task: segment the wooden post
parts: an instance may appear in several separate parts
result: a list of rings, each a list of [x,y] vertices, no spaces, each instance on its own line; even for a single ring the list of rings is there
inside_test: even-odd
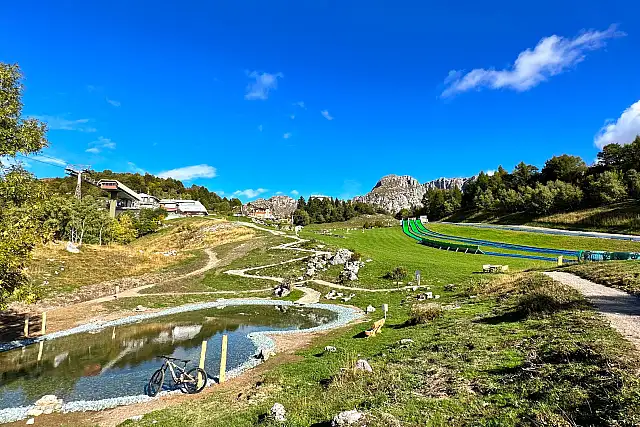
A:
[[[43,341],[40,341],[39,346],[39,350],[37,360],[38,362],[41,361],[43,350]]]
[[[112,332],[112,340],[115,340],[116,334],[115,335],[116,328],[114,325]]]
[[[387,316],[388,308],[388,304],[383,304],[384,317],[386,320]]]
[[[46,333],[46,332],[47,313],[43,312],[42,315],[42,320],[41,335],[45,335]]]
[[[558,266],[562,266],[563,264],[563,256],[561,255],[559,256],[558,256],[557,260],[557,264]]]
[[[29,335],[29,315],[26,315],[25,320],[24,330],[23,333],[25,338],[27,338]]]
[[[115,297],[118,298],[119,290],[119,285],[116,285],[115,290]]]
[[[200,368],[204,370],[205,362],[207,347],[207,341],[202,341],[201,354],[200,353],[199,368]],[[198,388],[201,387],[203,378],[202,380],[199,375],[198,382]]]
[[[222,343],[221,356],[220,364],[219,383],[222,383],[226,381],[226,369],[227,349],[228,339],[227,335],[223,335],[222,339]]]

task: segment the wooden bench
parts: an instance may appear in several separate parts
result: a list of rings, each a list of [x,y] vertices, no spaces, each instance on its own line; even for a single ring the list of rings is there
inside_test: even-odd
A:
[[[508,265],[483,265],[483,272],[486,273],[491,273],[508,272],[509,268]]]
[[[373,329],[367,330],[365,332],[365,336],[370,337],[374,336],[377,334],[381,333],[382,327],[383,327],[385,323],[385,319],[383,318],[373,323]]]

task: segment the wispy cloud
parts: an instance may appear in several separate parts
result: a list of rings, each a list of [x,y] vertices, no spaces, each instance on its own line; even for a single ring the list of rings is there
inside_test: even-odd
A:
[[[39,115],[31,116],[36,119],[47,123],[49,129],[54,130],[67,130],[85,132],[96,132],[95,128],[88,125],[90,123],[90,119],[80,119],[72,120],[61,116]]]
[[[28,157],[30,158],[40,162],[47,163],[53,165],[61,166],[65,166],[69,163],[64,160],[59,158],[46,155],[32,155]]]
[[[110,139],[100,136],[98,139],[89,143],[89,147],[84,151],[95,154],[100,153],[103,149],[107,149],[112,150],[116,148],[116,143]]]
[[[9,167],[13,166],[17,166],[30,167],[31,163],[26,160],[22,159],[17,159],[16,157],[6,156],[0,156],[0,166]]]
[[[173,178],[177,180],[187,181],[192,180],[198,178],[212,178],[216,176],[216,169],[213,167],[206,164],[199,164],[201,165],[185,166],[187,167],[178,168],[158,173],[158,177],[163,178]]]
[[[290,194],[296,196],[300,195],[299,194],[299,192],[298,191],[294,189],[294,190],[291,191]]]
[[[327,119],[328,120],[333,120],[334,118],[335,117],[331,116],[327,110],[323,110],[322,112],[321,110],[321,115]]]
[[[293,119],[291,120],[295,119],[296,115],[295,117],[295,114],[291,114],[289,117],[291,118],[289,119]]]
[[[278,191],[274,194],[278,195],[282,195],[284,193],[282,191]]]
[[[293,135],[289,132],[285,133],[284,133],[283,137],[284,139],[288,139]]]
[[[144,175],[146,172],[147,171],[139,167],[134,163],[130,161],[126,163],[127,164],[130,171]]]
[[[544,38],[532,49],[527,49],[519,54],[512,67],[501,70],[477,68],[467,73],[454,70],[449,72],[448,77],[444,80],[447,87],[441,95],[445,97],[474,89],[486,88],[495,89],[506,88],[521,92],[532,88],[545,81],[550,77],[561,73],[583,61],[587,52],[601,48],[605,45],[605,40],[615,37],[624,36],[623,32],[618,31],[614,24],[604,31],[593,30],[585,31],[575,37],[570,39],[555,35]]]
[[[305,104],[303,101],[300,101],[296,102],[292,105],[299,107],[303,109],[306,109]]]
[[[252,71],[247,74],[249,78],[256,80],[250,83],[246,88],[245,99],[250,100],[264,100],[268,99],[269,93],[272,90],[277,88],[278,78],[283,78],[283,74],[278,72],[274,74],[266,73],[261,73],[256,71]]]
[[[595,137],[594,142],[597,147],[601,148],[608,144],[615,143],[623,145],[632,142],[636,136],[640,135],[640,99],[624,111],[615,122],[611,122],[602,127],[599,133]]]
[[[263,126],[262,124],[258,126],[258,129],[261,133],[263,130]]]
[[[121,102],[116,100],[111,100],[113,99],[106,98],[107,103],[115,107],[119,107],[121,106]]]
[[[252,189],[238,190],[233,193],[234,196],[243,196],[250,199],[254,198],[268,191],[268,190],[263,188],[259,188],[257,189]]]

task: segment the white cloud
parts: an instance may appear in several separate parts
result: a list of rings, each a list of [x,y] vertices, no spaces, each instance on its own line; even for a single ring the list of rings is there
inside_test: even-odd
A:
[[[258,196],[268,191],[269,190],[267,190],[263,188],[259,188],[254,190],[252,189],[238,190],[233,193],[234,196],[243,196],[250,199]]]
[[[256,80],[246,87],[245,99],[250,100],[264,100],[268,99],[270,90],[277,88],[277,82],[278,78],[283,78],[283,73],[277,73],[273,74],[267,73],[260,73],[255,71],[248,73],[248,77]]]
[[[108,149],[112,150],[116,148],[116,143],[110,139],[100,136],[98,139],[89,143],[89,148],[84,151],[95,154],[100,153],[104,149]]]
[[[494,175],[496,171],[491,169],[487,170],[485,173],[487,174],[485,175],[492,176]]]
[[[130,170],[136,173],[138,173],[143,175],[147,172],[145,170],[139,167],[134,163],[129,161],[127,164]]]
[[[278,195],[282,195],[284,193],[282,191],[278,191],[274,194]]]
[[[597,147],[601,148],[608,144],[615,143],[623,145],[632,142],[636,136],[640,135],[640,99],[624,111],[616,121],[604,125],[596,136],[594,142]]]
[[[333,120],[333,118],[329,113],[327,110],[322,110],[324,111],[321,111],[322,116],[326,118],[328,120]]]
[[[293,190],[289,193],[295,196],[299,195],[299,192],[297,190]]]
[[[554,35],[544,38],[533,49],[527,49],[519,54],[512,67],[501,70],[477,68],[467,73],[455,70],[450,71],[444,83],[448,86],[441,95],[448,96],[465,91],[487,87],[493,89],[507,88],[519,91],[525,91],[583,61],[587,52],[603,47],[606,39],[625,35],[613,25],[604,31],[586,31],[571,39]]]
[[[31,117],[47,123],[49,129],[54,130],[68,130],[84,132],[96,132],[96,129],[88,125],[91,119],[84,119],[70,120],[63,117],[58,116],[42,115],[36,115]]]
[[[258,126],[258,129],[261,133],[263,130],[263,126],[262,124]]]
[[[196,165],[173,169],[159,173],[158,176],[162,178],[172,178],[179,180],[188,181],[197,178],[212,178],[216,176],[216,170],[214,167],[204,164],[199,164],[201,165]]]
[[[121,102],[107,98],[106,99],[107,103],[115,107],[119,107],[121,106]]]
[[[288,139],[293,135],[289,132],[285,133],[284,133],[283,137],[284,139]]]
[[[33,155],[28,157],[37,161],[59,166],[65,166],[69,163],[64,160],[59,158],[45,155]]]
[[[292,104],[295,106],[297,106],[303,109],[306,109],[305,104],[303,101],[299,101]]]

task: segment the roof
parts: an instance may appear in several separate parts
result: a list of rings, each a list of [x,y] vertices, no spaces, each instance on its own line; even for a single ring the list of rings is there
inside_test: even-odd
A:
[[[140,201],[140,196],[139,194],[117,180],[111,179],[102,179],[97,182],[98,187],[107,191],[112,190],[116,190],[122,193],[135,200]]]

